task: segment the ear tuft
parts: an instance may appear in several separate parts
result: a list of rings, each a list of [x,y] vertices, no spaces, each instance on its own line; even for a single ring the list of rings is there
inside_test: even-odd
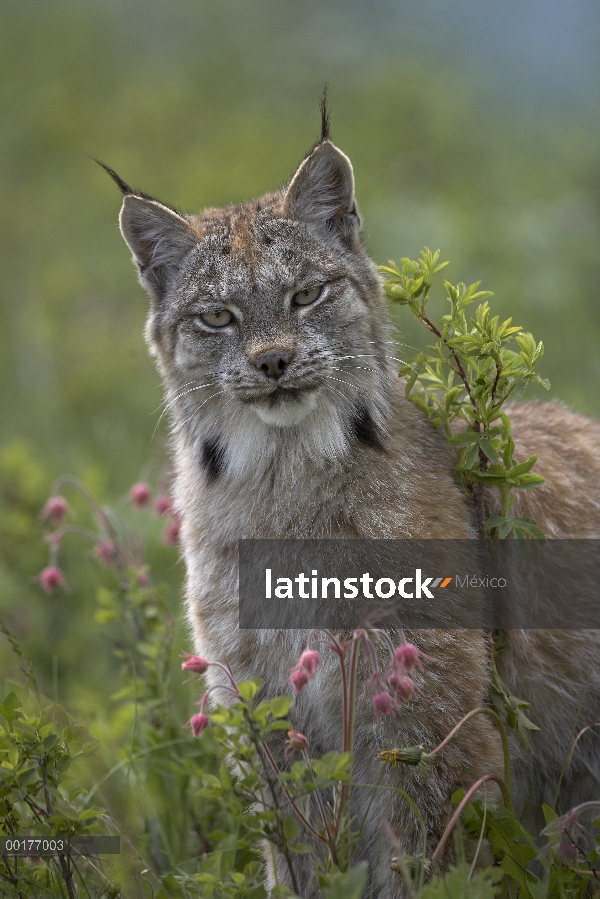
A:
[[[135,193],[134,192],[131,187],[123,181],[119,175],[110,167],[95,157],[91,156],[90,158],[106,171],[119,188],[123,195]]]
[[[346,240],[350,237],[353,242],[358,231],[359,222],[354,197],[354,177],[350,161],[327,137],[318,145],[300,165],[289,186],[283,201],[283,214],[287,217],[299,220],[318,228],[326,233],[341,236]],[[328,127],[328,122],[325,118],[324,127]]]
[[[152,299],[160,302],[163,298],[170,278],[180,265],[183,259],[196,243],[196,235],[184,218],[166,206],[153,199],[147,199],[128,192],[124,197],[120,218],[121,233],[132,252],[140,274],[140,281]]]
[[[320,103],[321,121],[321,132],[320,143],[330,139],[330,116],[327,104],[327,85],[325,83]]]

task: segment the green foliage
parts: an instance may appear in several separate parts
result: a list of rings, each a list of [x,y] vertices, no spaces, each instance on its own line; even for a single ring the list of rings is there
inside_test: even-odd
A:
[[[591,895],[590,886],[596,881],[600,882],[596,872],[600,855],[600,844],[598,838],[600,822],[596,822],[596,838],[594,848],[589,852],[584,851],[581,839],[576,841],[578,848],[568,839],[568,846],[574,853],[567,863],[552,844],[540,852],[533,837],[511,812],[502,806],[486,804],[478,801],[465,806],[462,820],[467,832],[476,837],[483,831],[501,872],[505,874],[504,883],[505,890],[524,899],[579,899]],[[551,808],[545,805],[543,809],[547,823],[554,822],[562,827],[569,815],[559,818]],[[458,791],[453,797],[453,801],[459,802],[465,791]],[[556,836],[560,837],[561,830],[557,829]]]
[[[531,746],[527,733],[539,732],[540,728],[527,717],[526,710],[530,707],[530,703],[515,696],[509,691],[498,674],[494,658],[491,659],[491,666],[492,680],[489,690],[490,701],[492,705],[511,728],[515,731],[521,747],[527,752],[531,752]],[[496,651],[501,651],[501,648],[495,647]]]
[[[517,490],[533,488],[545,480],[531,471],[537,459],[535,455],[520,463],[515,460],[510,421],[503,407],[509,399],[519,399],[528,383],[533,382],[549,390],[549,383],[533,370],[543,354],[543,345],[508,318],[501,322],[498,315],[490,316],[489,291],[478,291],[479,283],[454,285],[444,280],[449,311],[438,320],[432,321],[426,311],[432,280],[448,263],[438,263],[439,250],[433,253],[427,247],[417,261],[402,258],[400,267],[392,262],[379,268],[387,276],[383,287],[391,300],[406,305],[437,339],[427,353],[419,353],[414,362],[403,366],[400,374],[406,378],[406,396],[426,414],[434,425],[442,430],[457,453],[456,473],[459,484],[474,501],[479,535],[544,538],[541,529],[530,519],[508,516]],[[501,499],[500,515],[490,515],[484,490],[486,485],[498,488]],[[469,307],[478,300],[483,300],[472,313]]]
[[[104,699],[114,726],[96,739],[58,703],[45,701],[38,693],[33,669],[10,630],[2,626],[25,682],[8,692],[0,704],[0,818],[4,835],[60,835],[115,834],[121,837],[122,856],[90,859],[68,855],[33,859],[7,857],[0,862],[0,894],[17,899],[93,895],[100,897],[153,895],[158,899],[267,899],[262,849],[266,844],[288,860],[290,873],[298,856],[309,856],[316,888],[323,899],[359,899],[367,894],[367,865],[354,857],[361,825],[349,815],[348,792],[354,788],[351,752],[342,751],[311,759],[301,744],[292,745],[289,716],[294,702],[289,695],[264,699],[260,680],[228,684],[232,702],[212,709],[210,726],[196,739],[180,730],[188,715],[176,689],[181,676],[177,631],[162,587],[154,585],[137,540],[111,510],[100,507],[89,497],[93,526],[108,527],[120,545],[107,581],[96,588],[96,622],[120,667],[121,690]],[[600,837],[589,852],[580,836],[577,810],[562,818],[546,807],[548,848],[540,854],[535,839],[504,805],[467,803],[461,817],[463,830],[478,844],[485,839],[495,857],[495,866],[476,870],[462,858],[446,874],[438,874],[424,854],[394,859],[393,866],[413,899],[449,896],[491,899],[503,895],[523,899],[583,898],[598,861]],[[498,683],[496,707],[509,711],[521,740],[532,726],[524,716],[525,703],[506,693]],[[269,896],[297,897],[299,892],[276,882]],[[348,647],[331,636],[335,650],[344,662]],[[278,765],[287,731],[289,739],[285,766]],[[137,565],[122,564],[136,546]],[[415,814],[422,814],[406,793]]]
[[[363,896],[367,881],[368,873],[367,863],[363,862],[344,873],[338,871],[322,876],[320,883],[323,899],[359,899]]]
[[[426,248],[418,260],[402,259],[401,269],[393,262],[379,268],[386,276],[383,288],[390,299],[407,306],[437,339],[427,353],[419,353],[413,363],[402,367],[400,374],[406,377],[406,396],[427,415],[432,423],[443,431],[457,453],[456,473],[459,483],[474,501],[480,534],[543,538],[543,533],[533,520],[509,516],[515,490],[525,490],[543,483],[545,479],[531,472],[538,456],[517,464],[513,457],[514,449],[510,421],[503,408],[508,399],[519,399],[531,380],[548,390],[550,385],[533,370],[545,348],[509,318],[502,322],[497,314],[491,317],[488,302],[479,303],[473,316],[468,308],[477,301],[492,296],[491,292],[477,289],[481,282],[469,285],[444,283],[450,311],[434,322],[425,313],[432,280],[448,263],[438,263],[439,250],[433,253]],[[488,515],[483,489],[485,485],[497,487],[501,497],[501,515]]]
[[[98,748],[98,742],[91,737],[85,724],[73,721],[60,705],[53,704],[31,713],[24,710],[21,700],[12,690],[0,704],[0,817],[3,833],[8,836],[52,837],[97,834],[108,834],[107,823],[99,809],[87,806],[83,799],[87,792],[76,784],[71,767],[78,758],[93,752]],[[75,876],[83,879],[93,873],[86,859],[79,859],[80,870],[70,854],[46,857],[41,865],[37,859],[4,856],[0,862],[0,894],[17,897],[28,895],[35,896],[45,890],[53,896],[52,886],[61,881],[72,894]],[[102,882],[102,895],[109,895],[115,888],[107,881]]]
[[[391,300],[408,306],[414,315],[437,338],[427,353],[419,353],[413,363],[405,365],[399,374],[406,377],[405,395],[426,414],[434,426],[442,430],[457,453],[455,472],[459,485],[472,498],[479,536],[503,539],[510,537],[545,539],[543,532],[533,519],[509,515],[517,490],[535,488],[545,480],[532,472],[537,455],[521,463],[515,461],[510,419],[504,407],[508,400],[520,398],[528,383],[535,382],[548,390],[549,384],[533,370],[543,353],[543,344],[507,319],[501,323],[498,314],[490,318],[489,291],[479,291],[480,281],[470,285],[444,283],[450,310],[440,320],[432,321],[425,312],[432,280],[448,263],[439,263],[439,250],[433,253],[425,247],[418,261],[402,258],[400,267],[392,261],[379,269],[387,276],[383,287]],[[511,694],[503,685],[494,662],[489,700],[516,734],[522,747],[531,752],[527,732],[540,730],[524,713],[530,704]],[[489,515],[487,485],[500,492],[501,506],[500,515]],[[483,300],[468,319],[467,310],[478,300]]]
[[[433,879],[423,890],[422,899],[495,899],[501,895],[501,887],[502,873],[496,869],[488,869],[473,873],[470,865],[464,863],[456,867],[452,867],[447,874]]]

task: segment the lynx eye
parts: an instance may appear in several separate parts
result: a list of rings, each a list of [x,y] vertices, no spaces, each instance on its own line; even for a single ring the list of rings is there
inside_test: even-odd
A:
[[[230,323],[233,319],[233,315],[225,309],[215,311],[202,313],[198,317],[201,321],[210,326],[217,328],[223,327]]]
[[[321,293],[324,285],[320,285],[315,287],[300,291],[294,295],[293,301],[295,305],[301,305],[299,306],[309,305],[317,300]]]

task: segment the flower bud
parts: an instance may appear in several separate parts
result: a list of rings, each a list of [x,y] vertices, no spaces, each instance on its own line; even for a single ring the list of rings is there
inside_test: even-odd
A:
[[[391,675],[389,679],[389,683],[394,692],[399,699],[404,702],[407,702],[415,698],[416,694],[416,686],[410,677],[407,676]]]
[[[38,578],[41,585],[47,595],[51,595],[58,586],[63,586],[65,582],[64,576],[59,568],[55,566],[48,566],[42,570]]]
[[[301,669],[296,669],[291,672],[290,679],[294,687],[296,693],[300,693],[303,688],[309,681],[309,677],[305,670]]]
[[[297,731],[293,729],[288,730],[287,753],[288,754],[298,751],[304,750],[308,744],[308,740],[305,735]]]
[[[179,542],[179,537],[181,525],[178,518],[173,518],[167,527],[164,534],[164,541],[167,545],[174,546]]]
[[[110,540],[98,542],[95,548],[95,555],[102,564],[106,566],[110,566],[114,564],[117,556],[117,548],[114,542]]]
[[[392,697],[386,692],[381,692],[372,697],[372,704],[375,710],[375,719],[378,720],[380,715],[388,715],[392,714],[393,710]]]
[[[194,737],[198,737],[209,724],[209,718],[203,714],[194,714],[185,726],[186,727],[191,727]]]
[[[304,670],[310,678],[315,676],[317,666],[320,662],[320,657],[318,652],[314,650],[305,650],[302,654],[297,665]]]
[[[200,657],[184,653],[183,655],[187,657],[185,661],[181,663],[182,670],[188,670],[198,674],[204,674],[209,666],[209,662],[204,657]]]
[[[403,763],[417,768],[423,772],[427,770],[427,763],[434,757],[425,752],[424,746],[413,746],[398,749],[382,750],[379,754],[377,758],[393,767]]]
[[[147,505],[151,498],[151,491],[149,485],[144,482],[138,482],[131,487],[129,493],[134,509],[139,509]]]
[[[41,520],[50,520],[56,524],[60,524],[64,518],[68,509],[68,505],[65,499],[59,495],[49,497],[40,515]]]
[[[171,512],[172,508],[172,502],[169,496],[164,494],[160,494],[157,498],[154,506],[156,514],[162,517],[166,515]]]
[[[394,661],[398,668],[402,673],[411,674],[414,670],[416,666],[420,670],[424,670],[420,658],[418,649],[412,644],[408,643],[404,643],[397,647],[394,654]]]

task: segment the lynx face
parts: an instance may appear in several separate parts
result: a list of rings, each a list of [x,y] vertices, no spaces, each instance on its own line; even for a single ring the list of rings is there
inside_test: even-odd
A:
[[[325,138],[302,163],[287,190],[241,206],[208,211],[198,216],[182,216],[155,200],[126,189],[121,217],[121,230],[134,255],[142,282],[152,301],[146,336],[164,377],[177,429],[196,445],[211,476],[265,468],[277,452],[291,455],[298,449],[314,458],[340,458],[355,438],[381,443],[389,413],[388,384],[396,376],[389,359],[391,343],[377,273],[359,241],[359,220],[353,194],[353,176],[350,161]]]

